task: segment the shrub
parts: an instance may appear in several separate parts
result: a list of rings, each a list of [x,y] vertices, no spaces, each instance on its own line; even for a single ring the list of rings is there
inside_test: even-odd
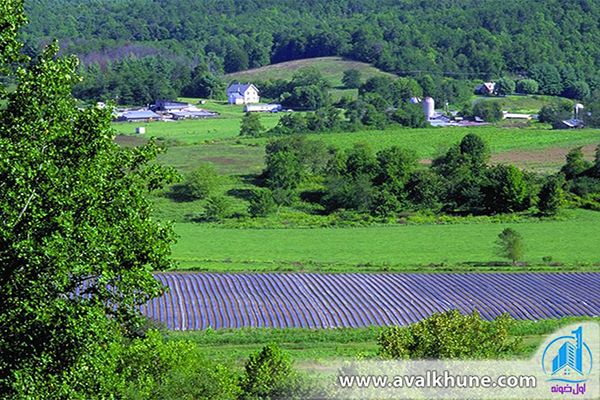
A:
[[[231,203],[228,197],[224,196],[212,196],[207,199],[207,201],[205,205],[204,218],[206,221],[213,222],[217,222],[223,220],[231,215]]]
[[[150,330],[146,338],[133,340],[130,344],[122,344],[119,369],[119,374],[125,382],[122,398],[173,398],[188,399],[211,398],[232,399],[236,398],[240,391],[237,380],[228,367],[205,358],[195,344],[187,340],[163,341],[159,332]]]
[[[495,122],[500,120],[503,116],[500,103],[496,101],[481,101],[475,105],[473,111],[474,115],[481,117],[484,120],[488,122]]]
[[[491,321],[485,321],[475,309],[471,315],[464,315],[455,309],[439,314],[433,314],[424,320],[406,327],[393,326],[381,333],[378,339],[379,350],[378,355],[383,358],[393,359],[416,358],[420,359],[489,358],[496,358],[508,356],[518,349],[520,341],[509,337],[509,332],[515,321],[510,315],[504,314]]]
[[[186,177],[182,185],[177,186],[175,190],[177,194],[187,200],[203,199],[207,198],[215,193],[221,184],[221,177],[216,172],[212,164],[205,163],[200,165],[189,173]]]
[[[250,198],[249,213],[254,217],[265,217],[270,214],[275,212],[277,209],[277,205],[274,198],[272,191],[268,189],[257,189],[252,192],[252,197]]]
[[[539,85],[538,82],[532,79],[523,79],[518,81],[516,87],[516,91],[519,93],[532,94],[537,93],[539,89]]]
[[[243,391],[242,398],[299,398],[314,397],[316,394],[305,378],[294,371],[290,357],[282,351],[276,343],[270,343],[259,352],[251,355],[246,363],[244,374],[241,380],[241,387]]]

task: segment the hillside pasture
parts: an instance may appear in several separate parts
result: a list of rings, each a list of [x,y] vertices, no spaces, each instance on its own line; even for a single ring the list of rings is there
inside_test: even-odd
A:
[[[232,73],[224,76],[224,80],[229,83],[236,82],[242,82],[265,81],[271,79],[276,79],[291,80],[293,74],[302,68],[309,67],[315,67],[334,88],[343,88],[342,79],[344,71],[354,69],[361,72],[361,77],[363,81],[374,76],[383,76],[396,77],[396,75],[384,72],[374,67],[369,64],[341,57],[321,57],[315,58],[297,60],[275,64],[254,69]]]

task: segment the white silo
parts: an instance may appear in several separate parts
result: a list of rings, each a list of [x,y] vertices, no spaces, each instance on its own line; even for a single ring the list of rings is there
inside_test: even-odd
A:
[[[584,109],[584,107],[582,104],[578,103],[574,105],[574,119],[578,119],[579,115],[580,115],[580,111]]]
[[[427,118],[431,118],[434,116],[435,108],[435,103],[433,99],[428,96],[423,99],[422,105],[423,109],[423,110]]]

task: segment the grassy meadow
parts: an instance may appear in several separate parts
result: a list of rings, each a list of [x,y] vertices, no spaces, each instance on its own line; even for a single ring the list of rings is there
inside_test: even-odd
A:
[[[521,233],[526,247],[524,261],[533,264],[549,264],[544,258],[560,265],[548,268],[558,271],[569,269],[600,269],[600,213],[586,210],[570,210],[570,218],[565,220],[511,223],[468,223],[444,225],[416,225],[343,228],[283,229],[228,229],[193,223],[177,223],[175,229],[181,238],[173,248],[173,256],[181,269],[236,271],[257,271],[272,270],[287,271],[360,272],[421,269],[414,266],[424,267],[429,272],[450,270],[469,271],[482,269],[488,270],[485,265],[503,263],[502,259],[495,254],[497,236],[505,227],[511,227]]]

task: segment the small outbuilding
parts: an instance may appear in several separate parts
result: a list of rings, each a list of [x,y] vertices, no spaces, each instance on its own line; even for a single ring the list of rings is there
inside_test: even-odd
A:
[[[576,119],[572,119],[570,120],[564,120],[558,125],[558,129],[575,129],[584,128],[584,124],[582,120]]]

